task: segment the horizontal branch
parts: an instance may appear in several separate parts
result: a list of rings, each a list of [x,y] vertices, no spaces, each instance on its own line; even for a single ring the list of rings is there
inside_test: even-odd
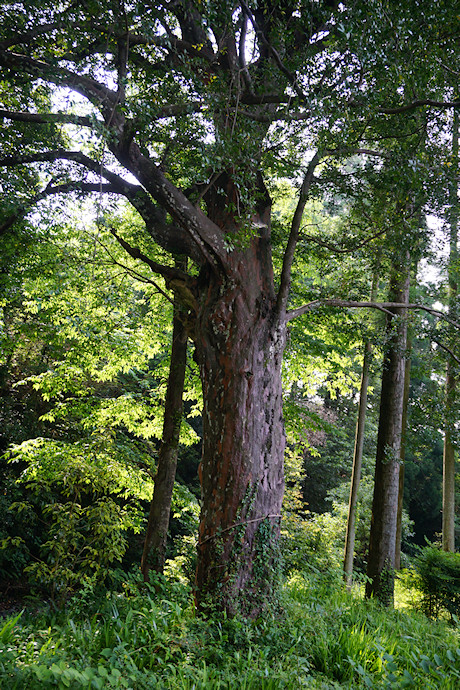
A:
[[[36,26],[31,30],[22,34],[16,34],[0,42],[0,50],[4,50],[13,46],[28,44],[36,37],[61,28],[58,23],[50,23]]]
[[[317,237],[310,235],[302,234],[301,239],[307,242],[311,242],[316,244],[327,249],[331,252],[337,254],[347,254],[352,253],[365,246],[374,240],[384,235],[388,230],[384,229],[360,242],[352,247],[348,248],[340,248]]]
[[[110,182],[118,187],[120,191],[127,194],[142,188],[138,185],[133,184],[128,182],[120,176],[110,170],[100,162],[91,158],[80,151],[72,151],[65,149],[55,149],[28,155],[24,155],[6,156],[0,159],[0,166],[11,167],[23,164],[35,163],[54,162],[58,160],[66,160],[77,163],[96,174],[106,179]]]
[[[93,127],[97,121],[93,118],[71,114],[61,113],[35,113],[23,111],[11,111],[0,109],[0,119],[9,119],[13,121],[17,121],[34,124],[65,123],[89,127]],[[99,123],[103,124],[102,119]]]
[[[139,213],[145,222],[148,230],[153,238],[162,246],[173,253],[186,254],[199,264],[203,262],[203,250],[197,242],[191,242],[188,231],[176,224],[166,224],[162,213],[153,202],[151,197],[142,186],[129,182],[100,163],[79,151],[71,151],[64,149],[57,149],[29,155],[6,156],[0,159],[0,166],[12,167],[20,164],[48,162],[52,163],[58,160],[67,160],[81,165],[98,176],[106,179],[111,184],[110,188],[98,183],[100,191],[112,191],[123,195]],[[13,220],[7,227],[11,227]]]
[[[460,107],[460,100],[448,101],[439,101],[431,99],[419,99],[403,105],[394,107],[384,108],[383,107],[379,108],[379,112],[383,114],[399,114],[422,107],[427,106],[444,109],[455,107]]]
[[[394,310],[398,309],[403,310],[419,310],[424,311],[437,318],[443,319],[448,322],[456,328],[460,329],[460,323],[452,319],[447,315],[440,311],[420,304],[412,303],[356,301],[337,299],[319,299],[313,301],[298,308],[291,310],[286,313],[286,322],[290,321],[299,316],[319,308],[326,307],[353,308],[369,308],[378,310],[394,316]]]
[[[55,64],[50,64],[25,55],[4,50],[0,50],[0,66],[15,71],[23,71],[32,76],[47,80],[57,85],[66,86],[79,93],[97,106],[102,106],[106,117],[110,118],[118,101],[117,93],[95,80],[85,75],[79,74],[68,69]]]

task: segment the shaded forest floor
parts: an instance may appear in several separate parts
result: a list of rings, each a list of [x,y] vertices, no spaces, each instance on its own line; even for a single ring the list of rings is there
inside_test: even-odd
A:
[[[314,573],[293,573],[284,583],[269,614],[262,619],[252,622],[215,615],[206,621],[195,614],[191,588],[174,581],[164,581],[158,590],[143,586],[135,575],[121,579],[117,591],[87,589],[67,602],[61,611],[48,604],[26,598],[23,611],[0,619],[0,687],[6,690],[37,688],[153,688],[178,689],[257,690],[311,688],[324,690],[338,688],[440,688],[448,690],[460,687],[460,642],[458,629],[446,621],[432,621],[408,607],[407,596],[404,609],[385,611],[372,602],[363,602],[358,590],[350,595],[342,585],[338,572]]]

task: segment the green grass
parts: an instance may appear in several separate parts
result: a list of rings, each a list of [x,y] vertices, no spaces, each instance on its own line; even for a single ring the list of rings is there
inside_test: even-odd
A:
[[[64,612],[55,613],[45,608],[32,615],[25,610],[23,614],[0,622],[0,687],[6,690],[44,688],[117,688],[183,690],[262,690],[310,688],[316,690],[332,690],[336,688],[415,688],[451,690],[460,686],[460,642],[458,630],[444,622],[433,622],[409,608],[409,600],[404,600],[405,608],[387,611],[372,602],[363,602],[358,590],[350,595],[344,588],[337,573],[295,573],[286,581],[276,607],[261,620],[250,622],[222,617],[205,620],[195,615],[191,594],[183,585],[169,583],[158,594],[131,580],[119,591],[92,598],[90,593],[71,602]]]

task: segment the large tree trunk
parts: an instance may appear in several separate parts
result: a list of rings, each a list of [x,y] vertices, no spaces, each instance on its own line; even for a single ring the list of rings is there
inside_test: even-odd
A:
[[[445,551],[455,551],[455,449],[452,441],[453,419],[453,408],[456,396],[457,377],[454,362],[448,358],[446,372],[445,413],[445,426],[443,460],[443,504],[442,527],[442,546]],[[458,112],[454,109],[452,144],[452,156],[455,168],[450,190],[450,250],[448,276],[449,280],[449,314],[452,319],[457,319],[458,279],[458,182],[457,173],[459,164],[458,135],[459,123]]]
[[[172,343],[170,365],[165,403],[162,440],[159,452],[157,470],[154,481],[154,491],[150,506],[149,516],[141,563],[141,569],[144,581],[148,581],[150,568],[161,574],[164,568],[172,495],[175,480],[182,413],[183,394],[187,351],[187,337],[184,322],[184,314],[177,298],[174,299],[174,309]]]
[[[283,465],[285,438],[282,413],[281,363],[285,340],[285,327],[277,315],[270,250],[268,241],[269,204],[258,219],[261,230],[247,249],[234,252],[230,255],[232,279],[209,271],[201,294],[195,339],[203,389],[203,451],[200,473],[203,505],[200,524],[196,583],[197,603],[202,611],[212,606],[233,615],[240,612],[253,617],[259,614],[271,593],[278,565],[277,546],[284,488]]]
[[[394,567],[399,484],[400,456],[402,428],[405,370],[405,355],[407,336],[407,322],[404,310],[395,309],[394,314],[387,317],[387,327],[388,342],[384,358],[378,432],[374,489],[367,574],[369,579],[366,585],[366,597],[376,596],[385,605],[393,604],[394,588]],[[409,262],[406,258],[393,272],[391,282],[390,301],[408,304],[409,292]],[[395,324],[395,317],[399,318]]]

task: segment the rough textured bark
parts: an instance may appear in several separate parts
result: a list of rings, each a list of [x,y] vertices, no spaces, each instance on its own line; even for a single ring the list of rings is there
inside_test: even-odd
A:
[[[265,597],[270,595],[277,565],[275,545],[278,539],[281,508],[284,488],[283,463],[285,439],[282,415],[281,362],[285,339],[285,326],[277,314],[268,232],[270,206],[268,201],[257,220],[261,231],[244,251],[232,253],[235,279],[231,281],[216,274],[206,276],[206,289],[201,293],[195,339],[203,389],[203,451],[200,473],[203,505],[199,534],[196,588],[198,605],[202,610],[210,606],[226,610],[230,615],[241,612],[254,617],[263,609]]]
[[[399,481],[400,458],[404,392],[405,356],[407,333],[407,321],[403,310],[395,309],[394,314],[387,317],[387,330],[388,342],[384,358],[378,432],[374,489],[367,574],[369,579],[366,585],[366,597],[376,596],[385,605],[392,605],[394,592],[394,568]],[[393,270],[391,282],[391,291],[394,301],[401,303],[408,303],[409,295],[409,263],[407,259]]]
[[[148,581],[150,568],[162,574],[164,568],[172,495],[176,472],[178,447],[182,417],[182,405],[187,352],[187,339],[183,311],[176,297],[174,305],[173,332],[170,365],[165,403],[162,440],[159,452],[157,470],[154,481],[154,491],[150,506],[149,516],[141,563],[141,569],[144,580]]]
[[[344,578],[349,588],[352,583],[354,552],[356,512],[362,464],[366,412],[370,362],[372,349],[370,343],[366,341],[363,363],[357,424],[356,428],[354,452],[348,513],[344,558]]]
[[[443,459],[443,501],[442,532],[442,546],[445,551],[455,551],[455,450],[452,440],[452,410],[456,395],[456,372],[454,362],[448,358],[446,369],[445,418],[445,425]],[[455,319],[457,315],[456,303],[458,296],[458,285],[457,281],[458,267],[458,199],[457,192],[458,182],[455,176],[451,185],[450,196],[450,245],[449,268],[449,316]],[[458,170],[459,157],[458,144],[458,134],[459,122],[458,113],[455,109],[453,120],[452,155],[456,170]]]

